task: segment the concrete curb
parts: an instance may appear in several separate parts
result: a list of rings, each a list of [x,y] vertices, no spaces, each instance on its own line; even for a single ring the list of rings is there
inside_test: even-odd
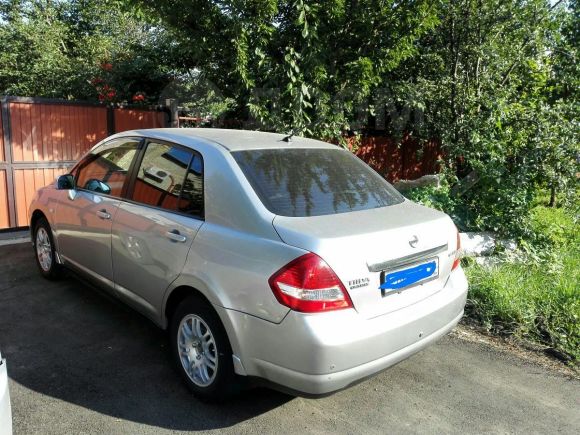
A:
[[[0,246],[12,245],[17,244],[26,243],[31,241],[30,234],[28,230],[19,231],[9,232],[0,233]]]

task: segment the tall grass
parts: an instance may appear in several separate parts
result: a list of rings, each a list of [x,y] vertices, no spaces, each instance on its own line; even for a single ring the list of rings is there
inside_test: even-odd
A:
[[[469,298],[466,312],[469,317],[492,332],[504,334],[510,334],[545,345],[555,350],[572,365],[577,365],[580,358],[580,236],[575,218],[570,210],[540,207],[535,211],[536,227],[549,242],[553,255],[543,256],[544,260],[538,263],[518,263],[506,262],[492,268],[472,265],[466,268],[470,283]]]

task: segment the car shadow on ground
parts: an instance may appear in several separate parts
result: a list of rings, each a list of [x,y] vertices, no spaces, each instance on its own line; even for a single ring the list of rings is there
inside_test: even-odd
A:
[[[252,389],[224,404],[208,404],[200,402],[189,393],[172,364],[165,332],[137,313],[72,276],[53,282],[44,280],[37,272],[30,244],[0,246],[0,347],[10,363],[10,378],[28,389],[114,417],[168,429],[181,430],[217,429],[231,426],[271,410],[292,400],[291,396],[266,389]]]

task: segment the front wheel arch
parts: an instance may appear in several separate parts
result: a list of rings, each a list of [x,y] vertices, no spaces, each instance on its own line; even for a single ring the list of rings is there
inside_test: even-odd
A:
[[[32,215],[30,219],[30,231],[33,243],[34,243],[34,233],[36,225],[39,220],[44,218],[44,219],[48,221],[47,217],[46,216],[41,210],[37,209],[32,213]]]
[[[30,227],[29,227],[31,239],[33,246],[35,246],[35,232],[37,223],[41,220],[44,219],[49,225],[56,254],[56,258],[57,262],[61,265],[63,264],[60,256],[59,255],[59,245],[53,225],[48,218],[48,216],[40,209],[35,209],[31,216],[30,221]]]

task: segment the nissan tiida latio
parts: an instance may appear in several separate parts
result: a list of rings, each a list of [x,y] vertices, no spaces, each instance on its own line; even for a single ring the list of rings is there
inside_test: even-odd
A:
[[[407,358],[449,332],[462,317],[468,285],[458,259],[459,239],[456,227],[446,214],[408,201],[371,168],[349,152],[334,145],[309,139],[259,132],[211,129],[157,129],[123,132],[101,142],[53,184],[39,190],[30,207],[32,239],[40,274],[55,279],[65,267],[81,273],[170,332],[171,351],[186,383],[201,398],[218,398],[233,392],[246,379],[257,378],[300,394],[319,395],[339,390]]]

